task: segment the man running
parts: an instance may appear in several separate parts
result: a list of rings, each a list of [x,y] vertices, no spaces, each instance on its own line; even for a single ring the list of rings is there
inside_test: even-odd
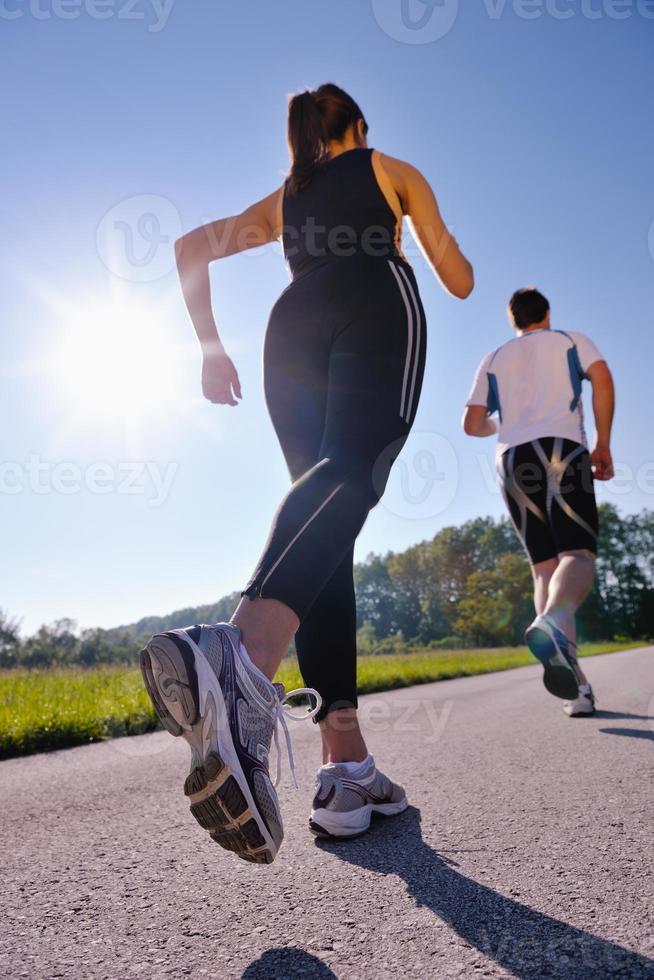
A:
[[[147,690],[167,730],[189,741],[193,763],[184,788],[194,816],[217,843],[250,862],[271,863],[284,836],[277,794],[269,776],[268,753],[285,700],[271,681],[293,637],[305,683],[318,692],[323,755],[310,820],[313,833],[344,837],[367,830],[373,812],[395,815],[408,806],[404,790],[378,771],[359,726],[357,713],[356,612],[353,573],[353,546],[370,510],[381,497],[392,465],[412,427],[419,401],[426,356],[426,319],[414,272],[401,251],[402,216],[406,215],[431,268],[449,292],[463,299],[473,290],[473,270],[445,226],[431,187],[416,167],[367,146],[367,122],[356,102],[338,86],[327,84],[290,99],[287,136],[293,165],[283,185],[239,214],[190,231],[175,245],[184,297],[204,354],[202,378],[205,397],[218,404],[237,405],[241,394],[238,375],[219,338],[212,311],[208,267],[212,261],[280,238],[291,281],[275,302],[267,325],[263,356],[266,401],[293,483],[276,512],[267,542],[229,623],[199,625],[154,636],[142,653],[141,665]],[[217,479],[239,480],[237,469],[228,455],[216,460]],[[231,561],[218,547],[215,562]]]
[[[529,287],[516,291],[509,301],[509,317],[517,336],[486,355],[479,366],[463,415],[463,428],[468,435],[483,437],[498,433],[496,457],[499,483],[514,527],[529,557],[534,583],[534,603],[537,616],[524,635],[530,650],[544,666],[544,685],[551,694],[564,699],[564,710],[569,716],[592,715],[596,707],[592,688],[577,662],[575,614],[593,586],[597,546],[598,519],[593,480],[610,480],[614,473],[610,447],[615,392],[610,369],[592,341],[582,333],[551,330],[549,301],[536,289]],[[591,454],[587,449],[581,398],[582,379],[591,380],[597,440]]]

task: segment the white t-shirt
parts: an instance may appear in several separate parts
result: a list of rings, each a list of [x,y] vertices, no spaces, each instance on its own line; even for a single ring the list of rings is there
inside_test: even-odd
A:
[[[587,446],[580,394],[582,380],[590,366],[603,358],[594,343],[582,333],[542,328],[519,335],[487,354],[479,366],[466,405],[486,405],[492,415],[497,411],[499,427],[497,449],[498,456],[511,447],[544,437],[563,437]]]

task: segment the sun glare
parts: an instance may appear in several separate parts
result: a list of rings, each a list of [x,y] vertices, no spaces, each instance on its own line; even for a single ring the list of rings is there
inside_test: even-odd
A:
[[[163,419],[173,403],[178,400],[180,388],[180,352],[171,340],[170,331],[149,311],[131,306],[118,306],[103,310],[91,309],[77,312],[67,318],[57,339],[51,363],[59,392],[81,420],[124,423],[139,429]]]

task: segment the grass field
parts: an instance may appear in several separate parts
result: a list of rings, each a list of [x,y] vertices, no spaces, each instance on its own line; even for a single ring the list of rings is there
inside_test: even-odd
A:
[[[93,670],[60,669],[44,671],[13,670],[0,672],[0,758],[69,747],[118,736],[144,733],[158,727],[158,721],[143,687],[139,670],[116,667]],[[367,693],[457,677],[510,669],[535,662],[525,647],[478,650],[430,651],[405,654],[367,656],[359,657],[359,693]],[[289,689],[303,685],[295,660],[283,662],[277,677]],[[582,657],[621,651],[639,643],[607,643],[587,644],[581,652]]]

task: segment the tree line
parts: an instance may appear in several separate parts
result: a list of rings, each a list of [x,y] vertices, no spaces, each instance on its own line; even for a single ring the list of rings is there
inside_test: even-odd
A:
[[[508,520],[485,517],[440,530],[434,537],[398,553],[371,554],[354,568],[357,605],[358,646],[361,653],[389,652],[427,647],[503,646],[519,644],[533,615],[531,577],[528,562]],[[596,582],[577,619],[580,640],[634,639],[654,637],[654,510],[621,516],[615,506],[601,504]],[[33,668],[61,665],[135,664],[140,648],[154,632],[200,622],[218,622],[228,619],[240,598],[236,591],[213,604],[183,609],[163,617],[146,617],[131,625],[106,630],[97,628],[78,631],[74,622],[64,618],[41,628],[27,639],[20,636],[18,624],[0,611],[0,667],[23,666]]]

